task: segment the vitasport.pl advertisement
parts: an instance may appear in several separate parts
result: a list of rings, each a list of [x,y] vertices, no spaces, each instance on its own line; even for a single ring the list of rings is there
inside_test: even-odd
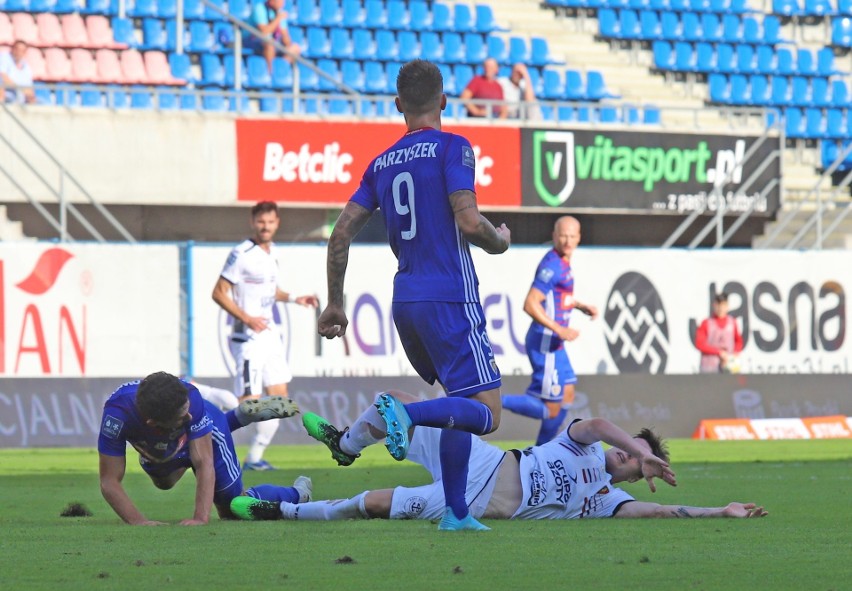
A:
[[[680,214],[701,210],[711,213],[717,211],[721,198],[727,213],[736,214],[752,209],[755,215],[770,216],[779,206],[780,190],[777,185],[762,195],[762,190],[780,174],[780,161],[771,157],[779,146],[779,138],[767,138],[748,159],[744,158],[757,137],[636,132],[523,129],[521,135],[523,205],[531,207],[560,207],[617,210],[640,210]],[[713,190],[719,186],[720,198]]]

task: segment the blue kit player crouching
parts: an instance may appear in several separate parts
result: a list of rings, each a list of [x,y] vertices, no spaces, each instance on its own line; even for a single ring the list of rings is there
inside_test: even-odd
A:
[[[192,518],[181,521],[181,525],[202,525],[207,523],[214,503],[221,518],[233,518],[230,509],[231,499],[243,494],[242,475],[230,432],[250,423],[293,416],[299,410],[295,403],[283,397],[270,397],[259,400],[248,400],[226,414],[204,399],[193,385],[165,372],[156,372],[141,380],[122,384],[105,403],[98,441],[100,486],[104,498],[122,520],[131,525],[163,525],[163,522],[150,520],[135,506],[122,485],[126,467],[126,444],[130,443],[138,452],[141,466],[157,488],[170,490],[191,467],[196,477],[195,511]],[[245,494],[261,500],[299,502],[310,498],[311,484],[307,477],[299,477],[292,487],[261,485],[249,489]]]
[[[409,443],[408,430],[411,424],[441,428],[439,455],[447,509],[439,530],[486,529],[470,515],[464,494],[471,446],[471,433],[482,435],[496,430],[500,420],[500,376],[486,332],[486,323],[479,297],[478,281],[469,249],[471,243],[494,255],[506,251],[510,244],[510,231],[504,224],[496,229],[478,210],[475,191],[475,154],[465,137],[441,131],[441,111],[447,106],[440,70],[430,62],[415,59],[402,67],[397,78],[396,108],[403,113],[408,132],[369,164],[357,189],[339,217],[328,243],[328,304],[318,320],[318,332],[328,339],[344,335],[348,322],[343,306],[343,287],[350,243],[377,208],[383,212],[389,244],[399,263],[393,286],[393,318],[406,355],[419,375],[430,384],[440,382],[448,397],[405,405],[389,394],[381,396],[373,410],[387,423],[386,447],[395,459],[404,460]],[[358,420],[340,442],[341,454],[334,454],[339,463],[351,463],[366,443],[360,441],[363,423]],[[337,434],[329,424],[329,440],[336,446]]]

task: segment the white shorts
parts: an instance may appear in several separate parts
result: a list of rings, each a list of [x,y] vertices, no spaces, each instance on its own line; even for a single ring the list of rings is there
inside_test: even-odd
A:
[[[230,349],[235,361],[235,370],[234,392],[241,396],[246,395],[261,395],[264,387],[290,383],[292,375],[286,356],[286,352],[277,330],[273,329],[268,329],[260,333],[255,334],[248,340],[244,342],[230,340]]]
[[[440,441],[441,429],[417,426],[411,441],[407,459],[422,465],[431,473],[434,483],[414,488],[396,487],[393,493],[390,515],[390,519],[420,519],[433,520],[442,518],[446,505],[441,478],[440,455]],[[484,441],[477,437],[473,437],[469,465],[466,498],[471,514],[476,518],[484,514],[496,483],[496,477],[499,466],[506,452]]]

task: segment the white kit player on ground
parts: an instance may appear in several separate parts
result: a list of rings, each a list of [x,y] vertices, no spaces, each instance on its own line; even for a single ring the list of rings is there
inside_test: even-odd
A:
[[[240,399],[257,398],[263,395],[288,396],[288,384],[292,378],[281,336],[273,320],[273,308],[276,302],[294,302],[302,306],[317,308],[318,300],[314,294],[294,297],[278,288],[278,260],[273,238],[280,222],[276,203],[266,201],[258,203],[251,209],[251,224],[254,232],[252,238],[244,240],[231,251],[213,291],[213,300],[233,318],[233,329],[230,342],[230,348],[235,361],[235,391]],[[273,470],[273,466],[262,458],[279,426],[279,420],[259,422],[243,466],[244,470]]]

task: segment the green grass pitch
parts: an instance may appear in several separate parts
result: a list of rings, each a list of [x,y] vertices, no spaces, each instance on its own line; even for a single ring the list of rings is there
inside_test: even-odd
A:
[[[675,489],[662,485],[653,496],[642,482],[627,487],[639,500],[717,507],[732,500],[759,502],[768,508],[771,516],[757,520],[593,520],[552,522],[514,521],[487,522],[493,532],[441,533],[433,523],[416,521],[280,522],[222,522],[215,518],[208,527],[130,527],[122,524],[102,499],[98,488],[96,451],[87,449],[0,449],[0,590],[105,590],[230,589],[357,590],[592,590],[596,589],[713,590],[719,589],[834,590],[852,589],[852,441],[710,442],[675,440],[669,443],[679,484]],[[338,468],[321,446],[270,447],[266,458],[283,469],[276,472],[246,474],[246,486],[266,482],[289,484],[300,473],[313,477],[316,498],[350,496],[366,489],[424,483],[428,476],[419,466],[392,461],[381,446],[373,447],[351,467]],[[130,449],[126,487],[143,512],[152,519],[175,522],[192,515],[194,480],[190,474],[172,491],[156,491],[135,463],[135,455]],[[70,502],[83,502],[93,513],[92,517],[64,518],[58,515]]]

